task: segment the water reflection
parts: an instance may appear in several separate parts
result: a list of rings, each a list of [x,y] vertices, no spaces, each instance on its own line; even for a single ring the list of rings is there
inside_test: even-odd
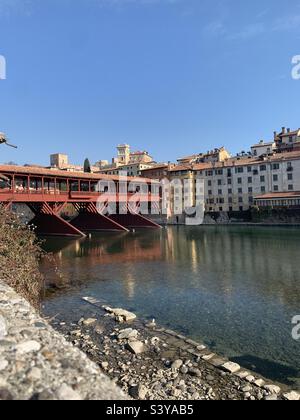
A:
[[[155,317],[162,323],[185,333],[196,339],[203,339],[218,352],[229,356],[248,360],[254,370],[265,371],[262,367],[264,361],[265,370],[274,370],[270,374],[287,382],[296,382],[300,366],[300,343],[291,339],[291,318],[300,312],[300,274],[298,258],[300,230],[283,228],[203,227],[178,227],[154,231],[144,231],[127,234],[102,234],[75,241],[54,239],[48,240],[44,246],[54,254],[55,264],[44,261],[41,268],[46,273],[48,285],[69,286],[68,290],[58,291],[47,298],[45,302],[47,313],[52,315],[63,311],[68,317],[77,308],[80,296],[89,294],[103,298],[112,304],[121,305],[138,313],[144,317]],[[53,268],[56,264],[61,274],[59,278]]]

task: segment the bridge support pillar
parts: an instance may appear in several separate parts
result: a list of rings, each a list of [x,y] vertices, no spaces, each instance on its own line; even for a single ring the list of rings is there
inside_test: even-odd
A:
[[[74,218],[71,222],[72,225],[78,229],[85,232],[92,231],[109,231],[128,232],[128,230],[123,224],[108,217],[99,213],[94,203],[88,203],[88,205],[80,204],[75,204],[74,206],[78,213],[78,216]]]
[[[87,236],[81,231],[65,220],[55,213],[52,209],[46,202],[42,204],[37,206],[29,206],[31,210],[35,213],[35,217],[33,219],[30,223],[36,227],[35,232],[40,235],[51,236],[59,236],[82,237]]]
[[[112,215],[111,214],[110,219],[116,222],[121,224],[127,228],[153,228],[160,229],[161,227],[160,225],[149,219],[139,214],[135,214],[129,213],[127,214],[120,214]]]

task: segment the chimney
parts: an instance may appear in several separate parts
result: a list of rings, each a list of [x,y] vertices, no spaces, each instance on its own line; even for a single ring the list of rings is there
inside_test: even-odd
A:
[[[274,131],[274,140],[278,139],[277,138],[277,133],[278,132]]]
[[[282,134],[285,134],[286,132],[286,128],[284,127],[282,127]]]
[[[291,129],[289,127],[287,130],[287,133],[290,133],[291,131]]]

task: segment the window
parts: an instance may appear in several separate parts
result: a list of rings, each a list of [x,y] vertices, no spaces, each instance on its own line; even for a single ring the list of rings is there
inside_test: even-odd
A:
[[[212,185],[212,181],[210,179],[208,182],[208,186],[211,186]]]
[[[267,168],[266,165],[261,165],[260,167],[260,171],[266,171]]]
[[[265,186],[262,186],[261,188],[261,192],[264,193],[265,193],[266,189]]]
[[[223,211],[223,207],[219,207],[219,211],[222,212]]]
[[[279,186],[278,185],[274,185],[274,191],[279,191]]]
[[[291,191],[294,189],[293,185],[291,184],[289,185],[288,186],[288,190]]]
[[[243,189],[242,188],[238,188],[238,193],[241,194],[243,193]]]
[[[248,188],[248,193],[251,194],[253,193],[253,188],[251,187]]]
[[[265,176],[261,176],[260,178],[260,182],[265,182]]]
[[[247,171],[248,169],[248,173],[252,171],[252,166],[248,166]]]
[[[293,180],[293,175],[294,174],[290,173],[288,175],[288,180]]]
[[[233,211],[233,207],[230,206],[229,208],[229,212],[232,212]]]
[[[244,168],[242,167],[238,167],[236,168],[235,169],[235,173],[243,173],[244,172]]]
[[[250,185],[253,181],[252,182],[252,177],[248,177],[248,182]]]
[[[218,185],[221,186],[222,184],[222,180],[220,178],[218,181]]]
[[[231,197],[230,198],[229,196],[228,201],[230,204],[233,202],[233,198]]]
[[[218,191],[218,195],[222,195],[222,190],[220,188]]]
[[[243,206],[240,206],[239,209],[242,213],[243,210]]]
[[[243,198],[241,197],[239,197],[238,201],[240,202],[238,203],[243,203]]]
[[[230,179],[228,179],[228,185],[231,185],[232,184],[232,180]]]
[[[276,182],[278,181],[278,175],[273,175],[273,181]]]
[[[215,174],[216,172],[216,175],[223,175],[223,170],[221,169],[217,169],[219,170],[216,170]]]
[[[208,195],[212,195],[212,190],[208,190]]]
[[[279,170],[280,168],[280,167],[279,163],[274,164],[272,166],[272,170]]]
[[[249,204],[253,204],[254,200],[255,199],[251,196],[250,198],[249,196]]]
[[[232,194],[232,189],[230,189],[232,188],[228,189],[228,194]]]
[[[237,182],[238,180],[238,184],[242,184],[242,178],[238,178]]]

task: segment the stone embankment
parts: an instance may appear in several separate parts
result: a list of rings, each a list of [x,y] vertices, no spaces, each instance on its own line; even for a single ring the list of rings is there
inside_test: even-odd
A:
[[[83,315],[75,322],[70,323],[59,317],[54,321],[55,325],[70,341],[88,354],[122,389],[126,393],[136,399],[155,400],[276,400],[284,399],[289,400],[300,400],[300,394],[243,369],[237,364],[220,357],[212,352],[204,345],[187,338],[173,331],[159,327],[154,320],[150,322],[144,322],[136,317],[133,313],[120,309],[115,309],[107,306],[106,302],[101,302],[92,298],[83,298],[87,306]]]
[[[248,371],[243,370],[239,365],[219,357],[208,350],[205,345],[193,341],[173,331],[160,328],[154,321],[145,323],[138,319],[136,315],[123,309],[114,309],[92,298],[84,298],[85,304],[91,309],[89,317],[82,317],[75,323],[69,323],[58,317],[51,322],[59,332],[54,330],[27,302],[6,285],[0,282],[0,400],[93,400],[97,399],[118,400],[133,398],[143,400],[230,400],[275,400],[279,399],[300,400],[300,394],[280,387]]]
[[[103,399],[120,400],[126,398],[121,390],[81,351],[72,344],[66,341],[61,334],[57,332],[43,319],[37,313],[27,302],[6,285],[0,282],[0,400],[88,400]]]

